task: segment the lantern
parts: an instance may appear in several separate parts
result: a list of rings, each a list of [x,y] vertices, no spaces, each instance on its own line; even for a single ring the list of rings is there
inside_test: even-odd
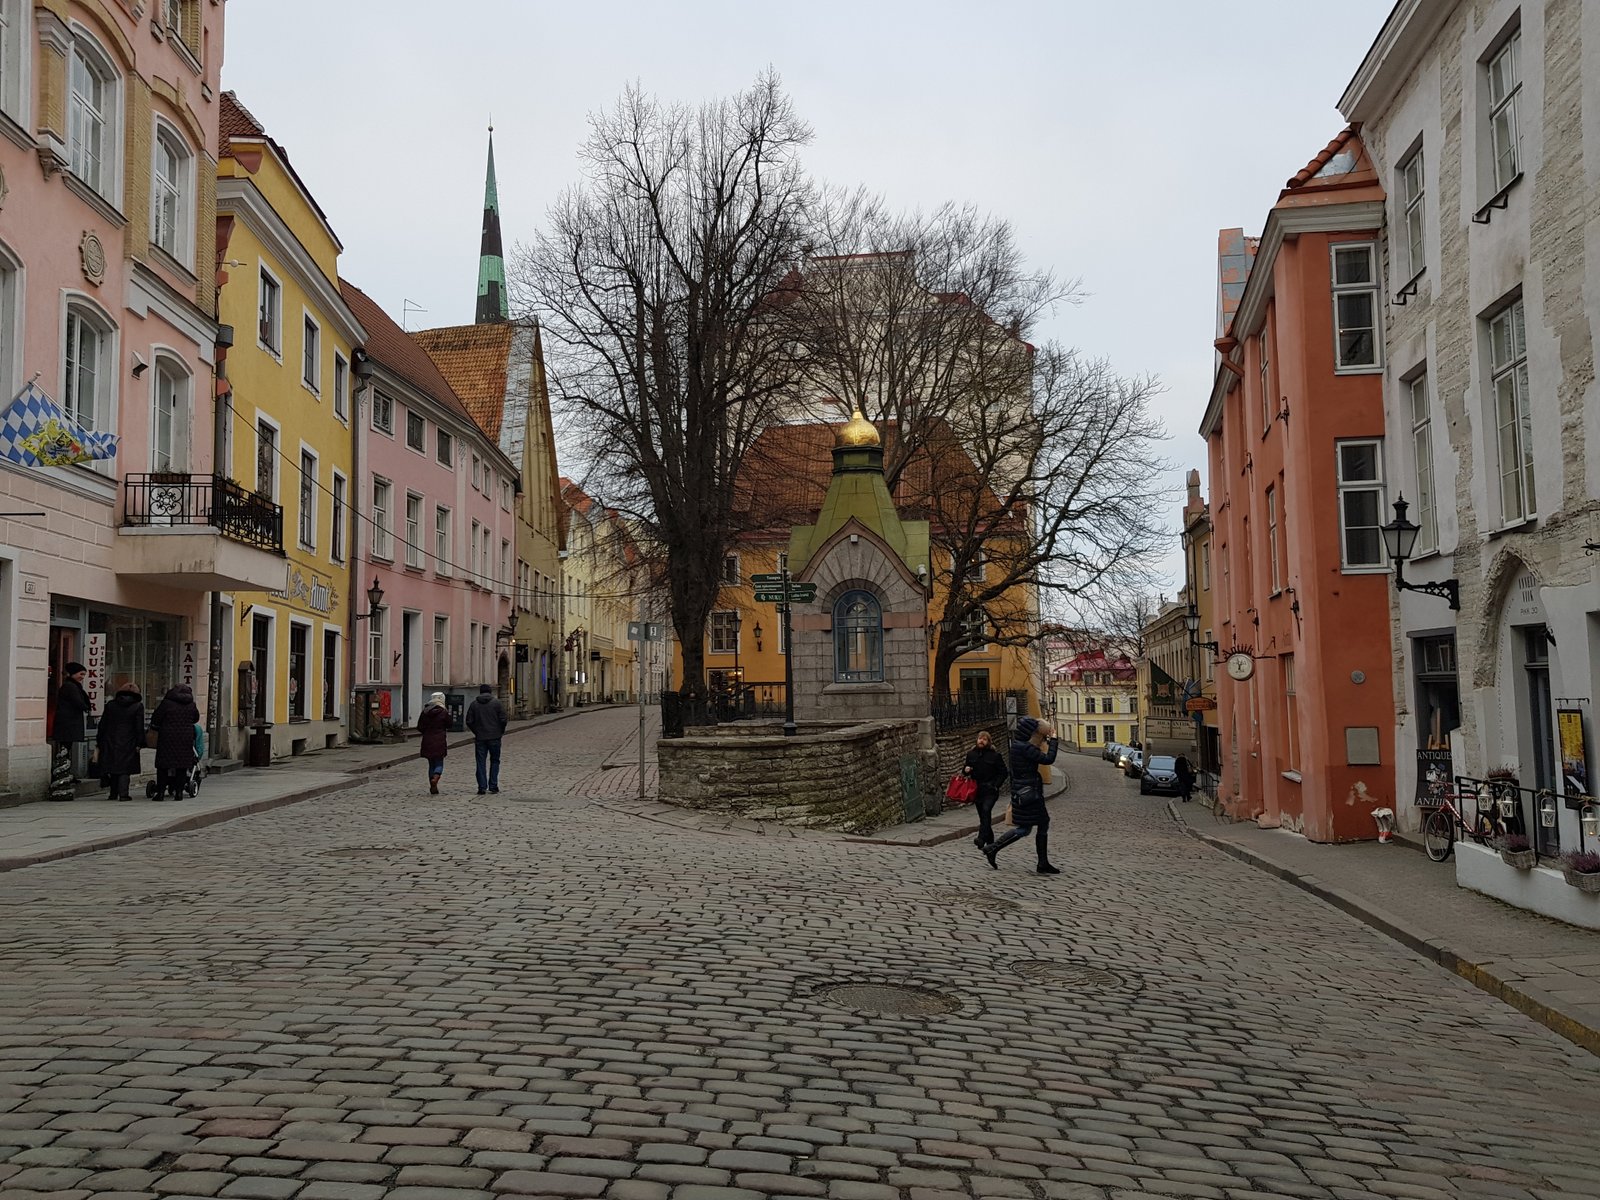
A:
[[[1555,827],[1557,820],[1557,803],[1553,793],[1545,790],[1540,801],[1540,825],[1547,828]]]
[[[1584,806],[1580,819],[1583,833],[1587,837],[1600,837],[1600,814],[1592,803]]]
[[[1515,815],[1517,804],[1515,794],[1509,791],[1505,791],[1499,796],[1498,805],[1503,818],[1509,819]]]

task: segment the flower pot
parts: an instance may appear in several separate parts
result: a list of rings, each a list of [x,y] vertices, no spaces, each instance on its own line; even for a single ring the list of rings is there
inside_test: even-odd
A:
[[[1503,850],[1499,852],[1503,862],[1512,867],[1519,870],[1530,870],[1536,865],[1537,855],[1533,849],[1519,851]]]
[[[1600,872],[1581,873],[1563,866],[1563,872],[1565,880],[1569,885],[1588,893],[1600,894]]]

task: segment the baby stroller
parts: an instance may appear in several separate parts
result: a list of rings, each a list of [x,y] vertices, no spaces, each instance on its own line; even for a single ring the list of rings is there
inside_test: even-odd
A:
[[[204,780],[208,773],[205,763],[205,754],[206,740],[203,726],[197,723],[195,727],[195,748],[196,762],[189,770],[184,787],[185,795],[190,798],[196,797]],[[146,783],[146,797],[154,801],[160,794],[159,774]]]

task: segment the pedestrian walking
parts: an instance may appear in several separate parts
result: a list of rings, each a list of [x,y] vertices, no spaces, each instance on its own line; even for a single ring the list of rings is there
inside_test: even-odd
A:
[[[497,794],[503,735],[508,723],[508,716],[503,704],[494,696],[491,684],[480,684],[479,693],[465,714],[465,727],[474,734],[477,789],[477,795]]]
[[[980,827],[974,843],[981,849],[994,841],[992,825],[992,812],[1007,774],[1004,758],[993,746],[991,734],[985,730],[978,733],[975,746],[966,756],[963,773],[977,784],[977,793],[973,800],[979,817]]]
[[[76,778],[72,762],[72,746],[86,740],[86,725],[92,706],[83,684],[88,672],[84,665],[74,661],[66,664],[63,679],[55,694],[51,730],[52,760],[50,800],[69,801],[74,799]]]
[[[1037,852],[1037,873],[1051,875],[1061,873],[1048,859],[1048,832],[1050,820],[1043,793],[1043,783],[1039,767],[1054,763],[1060,745],[1052,726],[1030,717],[1022,717],[1016,724],[1015,735],[1010,747],[1011,817],[1014,828],[995,842],[983,847],[983,852],[992,867],[998,868],[996,857],[1000,850],[1034,832]]]
[[[97,771],[108,790],[107,800],[130,801],[130,777],[142,773],[142,750],[145,738],[146,712],[141,693],[136,683],[125,680],[106,705],[98,721],[96,733]]]
[[[1175,767],[1181,800],[1186,803],[1191,800],[1196,778],[1196,773],[1192,764],[1185,755],[1179,754],[1175,761]]]
[[[439,795],[439,785],[448,751],[448,733],[451,720],[445,704],[445,693],[435,691],[419,716],[417,727],[421,735],[420,756],[427,760],[430,794]]]
[[[195,728],[199,721],[199,713],[190,684],[178,684],[169,690],[157,706],[150,720],[150,727],[156,736],[155,765],[157,773],[157,788],[153,799],[158,802],[166,796],[175,801],[181,801],[184,797],[190,775],[197,762]]]

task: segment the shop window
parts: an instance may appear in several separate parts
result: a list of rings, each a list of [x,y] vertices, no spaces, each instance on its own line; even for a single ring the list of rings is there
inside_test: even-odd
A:
[[[1419,743],[1422,748],[1435,750],[1448,749],[1450,732],[1460,727],[1460,714],[1455,639],[1452,634],[1413,638],[1412,660],[1416,686],[1416,708],[1419,724]]]
[[[845,593],[836,603],[833,612],[833,628],[835,664],[834,681],[847,683],[880,682],[884,679],[882,612],[878,600],[869,592],[856,590]]]

